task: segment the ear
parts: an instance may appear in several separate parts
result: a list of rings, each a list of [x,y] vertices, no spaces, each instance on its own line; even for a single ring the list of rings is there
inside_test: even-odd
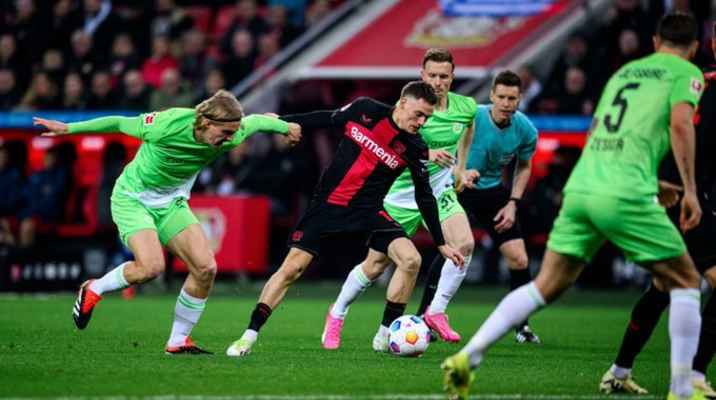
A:
[[[689,48],[688,58],[690,60],[694,58],[698,51],[699,46],[699,42],[696,40],[692,42]]]

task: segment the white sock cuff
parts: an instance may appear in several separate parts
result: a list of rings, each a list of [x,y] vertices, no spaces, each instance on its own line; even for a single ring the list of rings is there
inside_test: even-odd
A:
[[[355,274],[355,276],[358,281],[362,286],[366,287],[371,286],[372,282],[365,274],[362,269],[362,263],[354,267],[353,271]]]
[[[670,292],[670,298],[672,303],[678,303],[687,304],[691,303],[700,306],[700,302],[701,294],[699,290],[694,288],[688,288],[686,289],[672,289]]]
[[[534,281],[531,281],[529,284],[525,285],[527,289],[527,292],[529,296],[535,303],[538,307],[542,307],[547,304],[546,303],[546,302],[542,295],[536,286]]]
[[[114,271],[116,282],[118,283],[119,287],[127,287],[130,285],[129,284],[124,276],[124,270],[126,266],[130,261],[126,261],[118,266]]]
[[[182,288],[178,297],[178,302],[185,307],[194,310],[202,310],[205,308],[206,298],[202,299],[190,295]]]

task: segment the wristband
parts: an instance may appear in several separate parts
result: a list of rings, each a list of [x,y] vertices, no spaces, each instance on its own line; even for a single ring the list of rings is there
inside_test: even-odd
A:
[[[521,198],[515,197],[510,197],[508,201],[514,201],[516,206],[519,206],[522,200]]]

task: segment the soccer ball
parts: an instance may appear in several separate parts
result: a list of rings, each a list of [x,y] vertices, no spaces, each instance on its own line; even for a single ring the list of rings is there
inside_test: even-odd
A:
[[[404,315],[393,321],[390,326],[389,343],[389,347],[390,353],[398,356],[415,357],[419,356],[426,351],[430,342],[430,329],[421,318],[414,315]]]

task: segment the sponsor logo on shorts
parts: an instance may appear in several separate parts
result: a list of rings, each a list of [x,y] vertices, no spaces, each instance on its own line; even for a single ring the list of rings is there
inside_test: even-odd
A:
[[[297,242],[301,240],[303,236],[303,231],[294,231],[292,235],[292,240],[293,242]]]

